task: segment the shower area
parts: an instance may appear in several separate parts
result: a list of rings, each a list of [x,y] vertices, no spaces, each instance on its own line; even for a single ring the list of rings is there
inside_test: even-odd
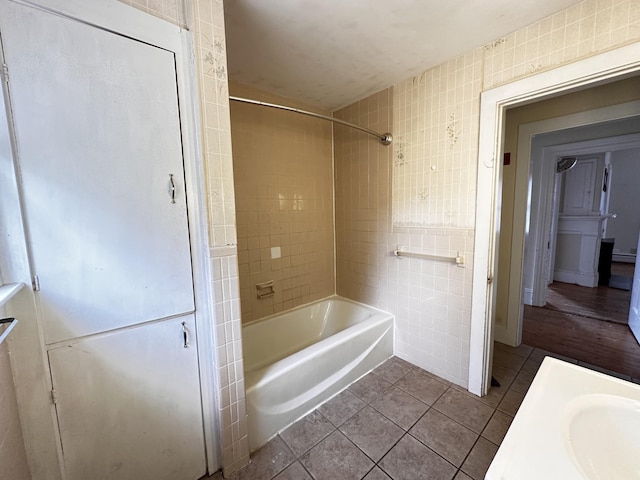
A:
[[[278,332],[262,333],[258,339],[246,340],[251,331],[268,324],[287,329],[287,323],[272,320],[301,310],[300,321],[311,325],[315,309],[324,312],[320,323],[333,324],[336,313],[354,310],[335,307],[329,314],[323,305],[345,305],[350,301],[376,307],[363,317],[379,318],[375,308],[385,310],[383,297],[379,294],[381,266],[386,261],[397,261],[379,247],[378,236],[389,231],[391,139],[374,133],[391,131],[391,90],[386,90],[335,113],[335,117],[362,127],[365,131],[279,108],[269,108],[265,103],[283,106],[288,110],[303,110],[317,116],[332,116],[332,112],[324,111],[245,86],[230,84],[231,127],[238,241],[238,266],[245,364],[245,376],[251,450],[257,448],[278,431],[333,395],[393,354],[393,317],[373,329],[357,324],[361,319],[351,318],[344,321],[345,329],[367,331],[368,341],[357,348],[348,347],[339,354],[344,364],[332,366],[317,384],[324,384],[322,396],[311,387],[274,402],[265,381],[281,374],[293,375],[291,359],[276,358],[276,362],[246,361],[254,356],[260,343],[274,344],[272,336]],[[320,351],[335,352],[318,333],[318,343],[306,349],[314,355]],[[280,425],[255,425],[259,421],[282,416]],[[309,304],[320,306],[316,307],[298,308]],[[312,366],[324,363],[317,359]],[[337,337],[352,335],[342,332]]]
[[[387,220],[391,150],[390,139],[383,141],[358,130],[297,113],[238,101],[230,101],[231,117],[242,319],[245,323],[329,296],[335,293],[366,303],[373,301],[362,288],[375,279],[376,253],[367,247],[366,232],[372,233],[387,226],[376,223]],[[336,112],[336,117],[362,127],[382,131],[390,130],[390,108],[382,122],[378,111],[370,112],[365,101]],[[331,112],[325,112],[252,88],[231,84],[231,97],[284,106],[293,110],[303,109],[319,115],[331,116]],[[391,95],[385,91],[370,100],[378,106],[378,97]],[[358,289],[348,288],[354,284],[360,284]],[[350,251],[357,245],[359,252]],[[361,159],[363,151],[368,158]],[[354,273],[364,275],[353,278]]]

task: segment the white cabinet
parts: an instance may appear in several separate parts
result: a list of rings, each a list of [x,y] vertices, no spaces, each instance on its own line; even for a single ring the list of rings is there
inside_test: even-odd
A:
[[[602,223],[606,217],[602,216],[567,216],[561,215],[558,220],[556,247],[556,256],[553,280],[568,283],[572,283],[588,287],[596,287],[598,283],[598,265]]]
[[[26,231],[31,263],[40,284],[36,295],[48,357],[64,464],[67,480],[125,480],[135,478],[161,480],[193,480],[206,474],[204,435],[195,331],[194,296],[175,52],[26,4],[0,0],[0,22],[16,139]]]
[[[194,317],[190,315],[103,335],[94,336],[48,351],[66,470],[69,479],[98,479],[121,480],[142,479],[165,480],[200,478],[206,469],[202,452],[203,441]],[[184,345],[182,321],[187,332],[187,349]]]
[[[578,157],[577,165],[562,174],[560,212],[558,217],[553,280],[595,288],[598,284],[598,263],[603,224],[607,217],[600,212],[602,200],[602,183],[604,171],[604,154]]]
[[[587,159],[580,159],[574,167],[563,174],[564,178],[563,183],[561,213],[565,215],[588,215],[592,213],[593,209],[596,178],[598,163],[597,158],[591,158]]]

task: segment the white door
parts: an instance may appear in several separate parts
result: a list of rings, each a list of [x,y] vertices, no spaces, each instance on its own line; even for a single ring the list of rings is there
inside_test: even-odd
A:
[[[193,288],[174,53],[71,19],[5,0],[1,5],[0,28],[9,76],[9,91],[13,111],[28,240],[33,269],[39,280],[38,300],[50,362],[65,465],[69,480],[150,478],[167,480],[200,478],[206,471],[195,338],[184,347],[182,321],[189,336],[195,334]]]
[[[629,326],[638,342],[640,343],[640,262],[636,256],[636,261],[633,280],[630,308],[629,317]],[[638,244],[638,251],[640,251],[640,237],[639,235]]]
[[[34,271],[39,276],[41,309],[46,319],[44,341],[48,344],[194,310],[174,57],[170,52],[74,21],[27,7],[14,6],[7,11],[16,16],[1,24],[6,59],[10,72],[10,92],[17,135],[28,232]],[[171,179],[177,190],[174,204],[171,197]]]

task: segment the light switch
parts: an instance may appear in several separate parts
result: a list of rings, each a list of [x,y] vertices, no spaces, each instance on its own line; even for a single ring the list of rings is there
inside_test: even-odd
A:
[[[281,247],[277,246],[279,247],[271,247],[271,259],[276,259],[281,258]]]

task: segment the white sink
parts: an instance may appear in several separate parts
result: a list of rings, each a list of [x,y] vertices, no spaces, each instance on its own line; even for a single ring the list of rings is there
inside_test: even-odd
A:
[[[566,421],[564,425],[566,445],[573,461],[577,464],[586,478],[597,480],[640,479],[640,401],[615,395],[601,394],[587,394],[570,401],[566,408]]]
[[[485,476],[485,480],[640,480],[640,385],[629,382],[552,358],[546,357],[542,364]]]

